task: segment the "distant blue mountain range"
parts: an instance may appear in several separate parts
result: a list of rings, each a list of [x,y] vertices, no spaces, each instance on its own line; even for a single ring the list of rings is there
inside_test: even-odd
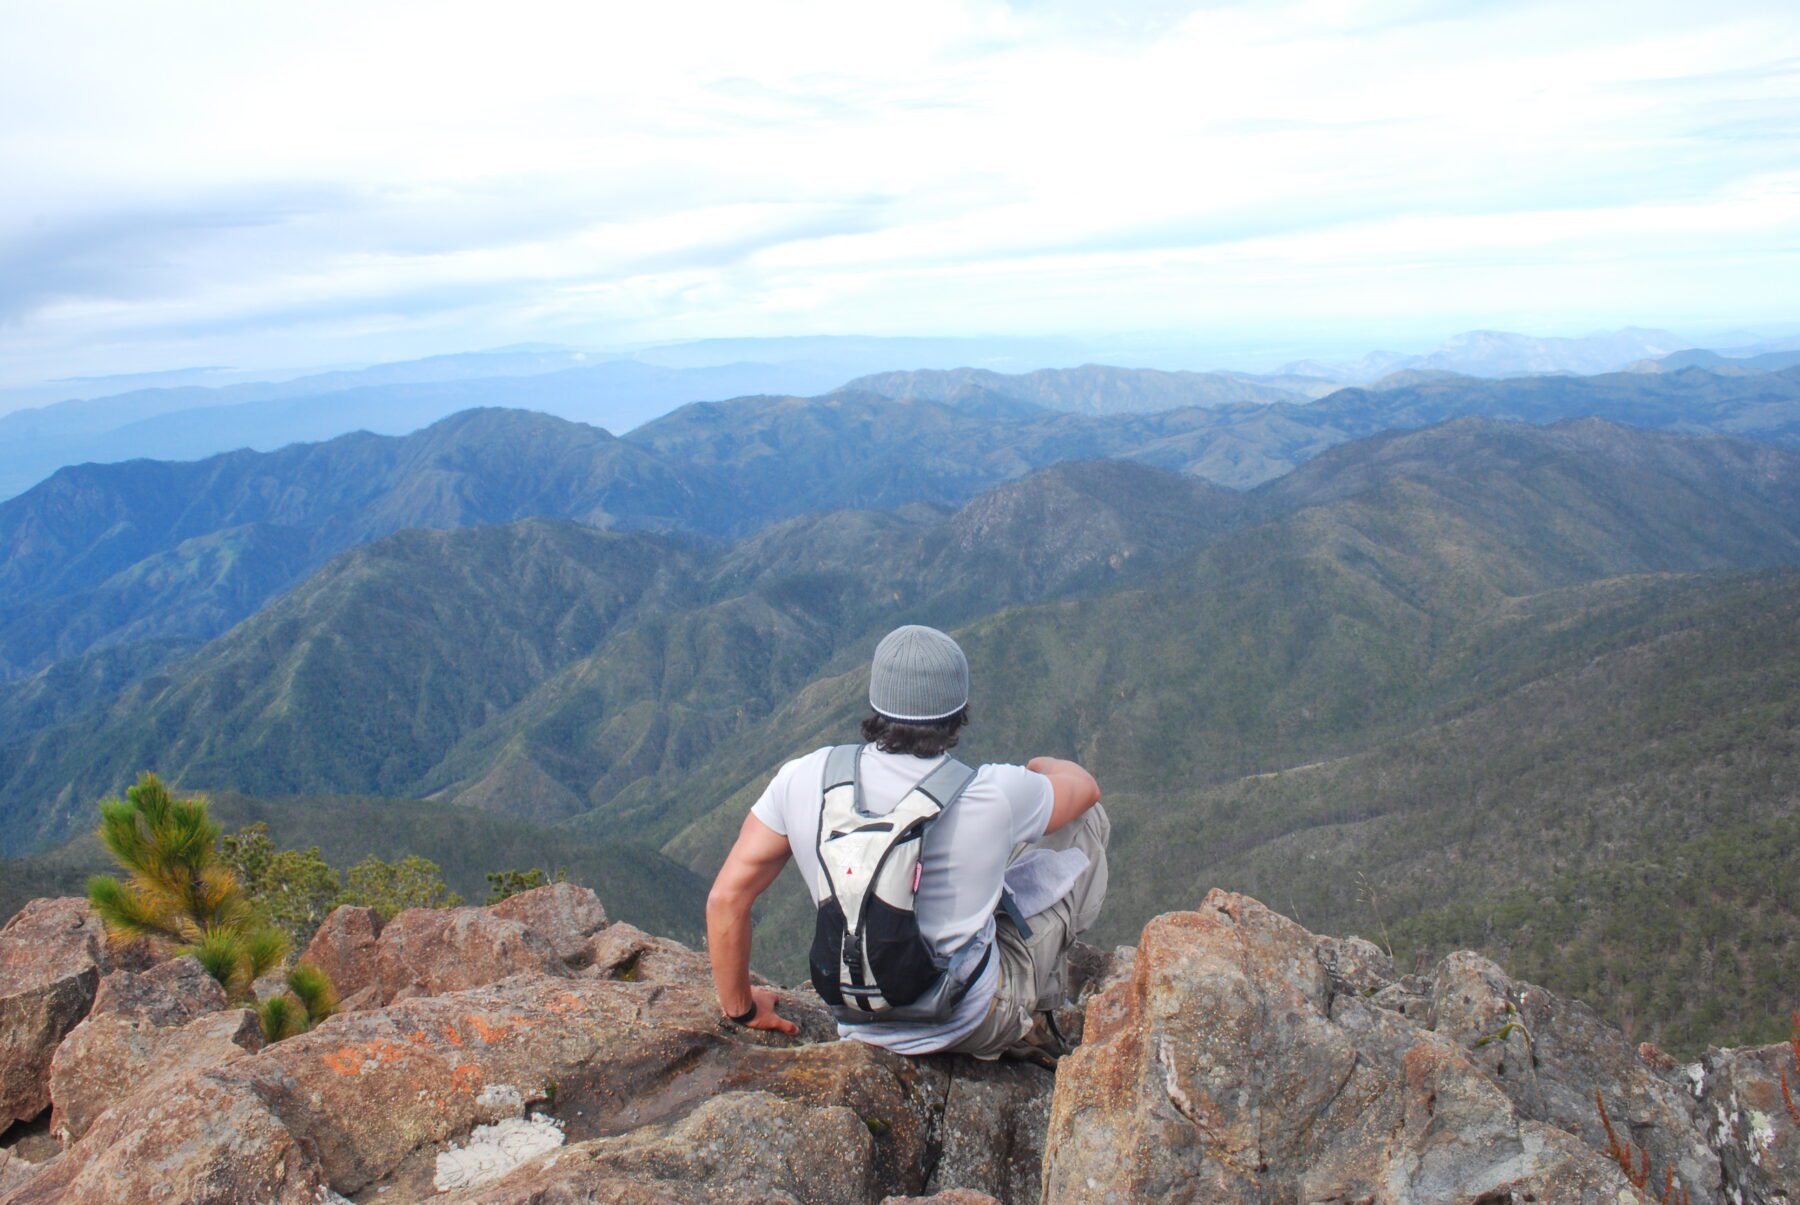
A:
[[[17,495],[64,465],[137,459],[191,460],[241,447],[265,451],[361,430],[398,436],[470,407],[499,406],[536,410],[621,434],[689,402],[763,394],[810,397],[870,374],[882,374],[881,392],[906,373],[957,369],[977,377],[957,382],[1085,414],[1250,401],[1308,400],[1345,385],[1368,385],[1400,372],[1394,383],[1415,383],[1423,373],[1501,377],[1549,373],[1599,373],[1639,367],[1769,370],[1793,363],[1797,352],[1778,350],[1762,355],[1685,350],[1691,346],[1669,332],[1629,328],[1581,338],[1549,339],[1499,332],[1470,332],[1422,356],[1375,352],[1349,363],[1296,362],[1271,375],[1240,372],[1171,373],[1124,394],[1086,380],[997,386],[988,378],[1029,377],[1095,363],[1141,365],[1184,358],[1178,346],[1066,339],[813,337],[700,340],[607,355],[548,345],[532,344],[306,375],[291,380],[243,380],[241,371],[218,369],[94,379],[0,392],[0,407],[66,387],[66,400],[0,414],[0,499]],[[949,386],[916,381],[922,396],[936,396]],[[1113,370],[1112,385],[1129,378],[1129,371]]]

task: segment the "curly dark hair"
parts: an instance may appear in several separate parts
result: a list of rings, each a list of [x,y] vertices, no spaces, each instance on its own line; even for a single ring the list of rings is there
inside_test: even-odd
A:
[[[865,741],[873,744],[882,752],[908,754],[923,758],[934,758],[957,746],[961,729],[969,723],[969,709],[966,704],[960,711],[942,719],[924,722],[908,722],[896,720],[873,711],[861,722],[861,735]]]

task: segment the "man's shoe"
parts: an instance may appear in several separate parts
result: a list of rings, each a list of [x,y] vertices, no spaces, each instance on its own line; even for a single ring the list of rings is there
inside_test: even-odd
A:
[[[1058,1029],[1050,1012],[1039,1012],[1034,1014],[1032,1028],[1007,1053],[1013,1057],[1054,1070],[1060,1058],[1069,1051],[1069,1047]]]

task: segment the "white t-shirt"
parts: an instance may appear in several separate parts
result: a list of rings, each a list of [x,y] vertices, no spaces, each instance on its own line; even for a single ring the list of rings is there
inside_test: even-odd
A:
[[[974,941],[991,941],[993,922],[1012,850],[1043,838],[1052,815],[1054,790],[1048,777],[1015,765],[982,765],[959,799],[930,825],[921,854],[922,871],[915,906],[921,934],[942,960]],[[788,838],[797,866],[816,907],[822,891],[816,846],[827,746],[783,765],[751,810],[760,822]],[[952,1045],[980,1025],[998,985],[998,959],[993,957],[947,1021],[936,1025],[885,1023],[839,1026],[839,1033],[908,1054],[925,1053]],[[892,810],[913,786],[944,761],[882,752],[871,746],[863,748],[859,768],[864,809],[879,816]]]

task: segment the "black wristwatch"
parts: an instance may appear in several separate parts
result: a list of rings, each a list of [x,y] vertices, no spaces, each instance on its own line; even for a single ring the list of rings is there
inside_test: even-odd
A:
[[[733,1016],[728,1015],[726,1019],[737,1025],[744,1026],[756,1017],[760,1008],[753,998],[751,1006],[743,1013]]]

